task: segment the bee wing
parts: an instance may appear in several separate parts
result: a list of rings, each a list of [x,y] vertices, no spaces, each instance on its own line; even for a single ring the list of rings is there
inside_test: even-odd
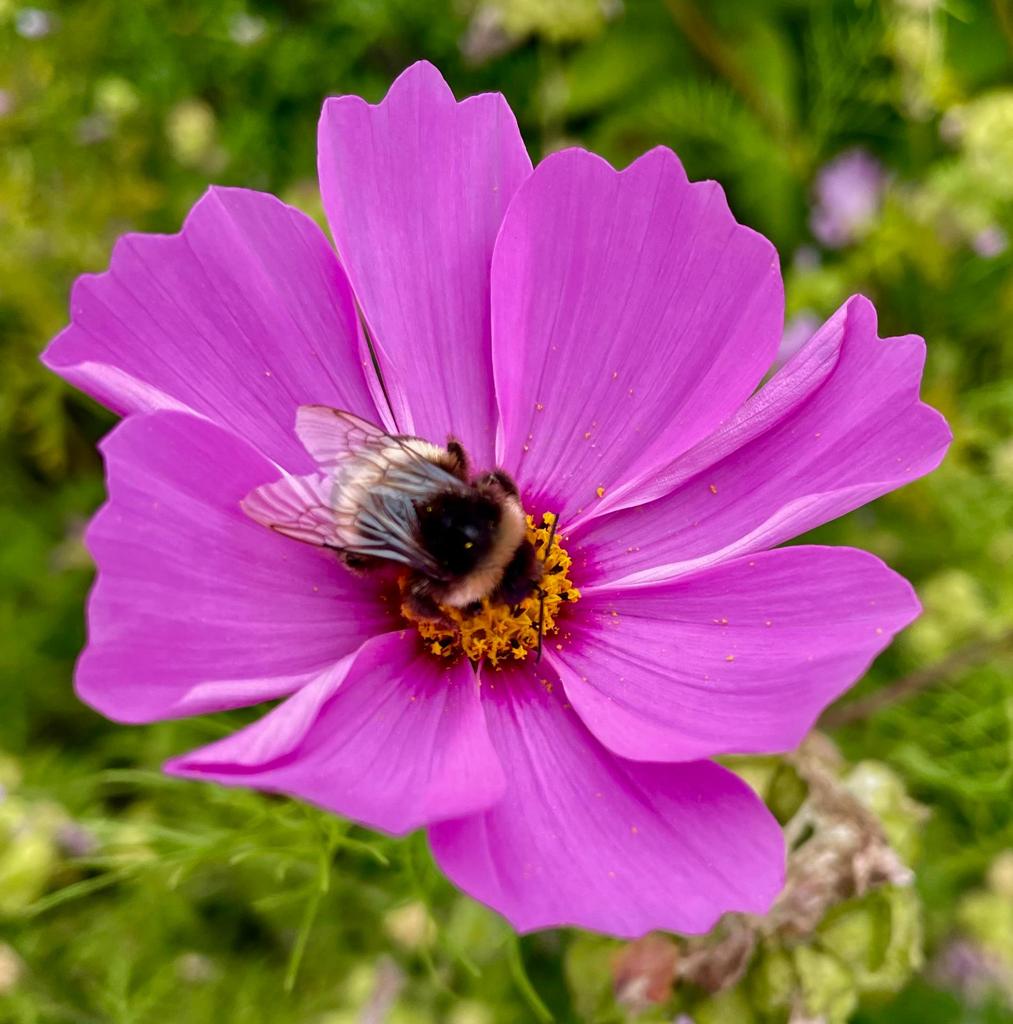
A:
[[[317,546],[339,550],[344,548],[344,532],[331,503],[334,482],[328,474],[315,473],[300,477],[286,476],[276,482],[258,487],[245,497],[241,503],[244,512],[257,522],[294,539]]]
[[[438,578],[441,574],[439,566],[419,543],[416,505],[447,489],[467,490],[461,481],[420,452],[430,445],[412,438],[396,437],[350,413],[323,406],[302,406],[297,413],[297,434],[324,471],[301,477],[288,477],[255,490],[243,502],[244,510],[257,521],[297,540],[351,553],[399,562]]]
[[[392,459],[392,452],[400,451],[413,466],[415,475],[426,478],[441,489],[455,484],[459,487],[463,486],[460,480],[429,457],[440,452],[440,448],[416,437],[391,435],[375,425],[349,412],[321,405],[299,406],[296,419],[296,432],[303,444],[322,468],[336,469],[358,460],[376,461],[376,465],[384,465]]]
[[[335,500],[335,480],[331,474],[317,473],[304,476],[286,476],[275,482],[256,488],[241,503],[242,508],[251,518],[277,532],[302,542],[337,551],[395,561],[439,579],[442,574],[439,566],[417,540],[417,512],[409,494],[416,492],[423,500],[434,492],[430,489],[400,490],[396,484],[369,490],[357,505]]]
[[[296,419],[296,432],[300,440],[321,467],[333,469],[343,463],[389,446],[394,439],[380,428],[351,413],[321,405],[307,405],[298,407]]]
[[[355,517],[356,540],[344,549],[352,553],[395,561],[421,571],[434,578],[440,578],[442,574],[439,566],[417,540],[417,513],[413,503],[398,491],[372,491]]]

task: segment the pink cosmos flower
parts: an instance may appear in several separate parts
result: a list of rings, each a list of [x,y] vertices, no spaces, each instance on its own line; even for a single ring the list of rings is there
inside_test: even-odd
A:
[[[211,188],[175,236],[126,236],[116,245],[108,272],[76,282],[70,325],[44,353],[46,365],[127,418],[103,443],[110,497],[87,534],[99,571],[88,609],[89,643],[77,666],[76,689],[84,701],[118,722],[143,722],[284,699],[255,724],[167,766],[178,775],[289,793],[391,834],[427,827],[434,856],[452,881],[526,931],[565,923],[632,937],[654,928],[700,932],[726,910],[764,912],[782,885],[783,839],[766,807],[712,755],[786,751],[920,609],[910,586],[875,557],[856,549],[777,545],[934,469],[951,438],[944,420],[917,397],[925,347],[917,337],[879,338],[872,304],[853,296],[757,394],[779,345],[783,316],[782,282],[772,244],[734,221],[718,184],[690,183],[672,152],[656,148],[621,172],[582,149],[553,154],[533,170],[505,99],[492,93],[457,102],[436,70],[423,62],[404,72],[379,106],[346,96],[326,101],[319,128],[319,181],[337,253],[310,219],[267,194]],[[578,599],[562,608],[540,663],[531,655],[500,667],[433,655],[377,575],[354,576],[330,553],[263,528],[240,504],[263,485],[317,471],[295,428],[297,408],[312,403],[347,410],[391,432],[462,441],[477,468],[503,467],[518,483],[527,512],[556,514]],[[374,339],[376,374],[356,308]]]

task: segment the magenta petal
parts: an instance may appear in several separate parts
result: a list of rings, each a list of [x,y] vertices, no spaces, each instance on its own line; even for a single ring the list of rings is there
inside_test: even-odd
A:
[[[396,80],[384,101],[374,107],[351,95],[326,101],[319,126],[319,174],[322,195],[333,235],[378,347],[381,368],[399,429],[442,444],[449,432],[461,439],[480,467],[492,465],[496,420],[489,343],[489,268],[494,241],[508,202],[532,168],[512,113],[501,94],[483,94],[458,103],[434,66],[420,61]]]
[[[682,761],[728,753],[772,753],[792,749],[800,742],[819,713],[864,672],[872,660],[921,610],[910,585],[871,554],[856,549],[797,546],[739,558],[663,584],[586,593],[572,613],[574,641],[562,654],[549,656],[559,672],[568,697],[592,732],[609,748],[624,757],[653,761]]]
[[[875,310],[868,300],[858,295],[849,300],[734,418],[679,461],[670,476],[671,493],[645,506],[593,521],[580,534],[589,559],[584,582],[607,581],[646,582],[675,577],[696,567],[773,546],[839,516],[936,468],[952,437],[943,416],[918,399],[925,349],[923,340],[913,336],[880,339],[877,334]]]
[[[293,691],[356,648],[370,636],[391,628],[375,585],[353,577],[330,554],[271,533],[245,515],[238,504],[255,486],[278,475],[275,467],[249,445],[211,423],[185,413],[162,412],[126,420],[103,442],[110,497],[90,526],[86,540],[99,568],[88,609],[89,643],[77,666],[76,685],[82,699],[109,717],[124,721],[146,721],[255,703]]]
[[[666,470],[677,457],[716,429],[753,391],[776,354],[782,330],[783,294],[776,252],[768,240],[735,222],[719,186],[713,182],[689,183],[674,153],[656,148],[619,173],[593,154],[574,149],[551,156],[538,166],[510,206],[495,250],[492,269],[493,357],[502,422],[501,463],[517,474],[536,505],[547,505],[567,519],[641,503],[666,491]]]
[[[116,244],[108,273],[82,276],[74,286],[71,304],[72,322],[51,344],[42,357],[47,366],[121,414],[174,408],[194,410],[250,441],[269,457],[295,472],[313,467],[293,430],[297,405],[314,402],[338,406],[377,419],[359,354],[360,331],[350,289],[335,255],[319,228],[306,216],[269,195],[238,189],[212,188],[194,207],[178,235],[126,235]]]
[[[419,647],[417,636],[402,631],[379,636],[252,725],[227,738],[170,762],[166,770],[184,776],[292,794],[374,828],[399,834],[429,823],[483,809],[501,798],[505,786],[503,772],[488,735],[475,674],[467,660],[447,665]]]
[[[455,884],[503,914],[520,932],[569,924],[621,936],[635,937],[655,928],[693,933],[707,931],[722,913],[733,910],[764,913],[783,885],[783,840],[776,821],[749,788],[727,770],[708,762],[668,765],[635,763],[614,757],[594,739],[571,708],[540,685],[535,675],[520,670],[492,684],[487,676],[482,690],[490,732],[509,783],[503,800],[481,813],[430,828],[431,846],[442,869]]]

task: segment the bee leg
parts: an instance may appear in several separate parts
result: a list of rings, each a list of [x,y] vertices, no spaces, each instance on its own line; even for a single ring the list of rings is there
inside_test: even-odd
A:
[[[430,580],[422,574],[412,576],[404,595],[404,602],[411,614],[418,618],[429,620],[448,626],[452,626],[451,622],[443,613],[432,592],[432,585]]]
[[[541,563],[538,559],[534,547],[529,541],[525,540],[519,547],[505,569],[501,580],[491,597],[491,601],[512,605],[516,605],[536,589],[541,578]]]
[[[511,476],[501,469],[497,469],[484,474],[477,482],[478,486],[501,492],[503,495],[515,497],[519,496],[519,489]]]
[[[519,489],[511,476],[501,469],[497,469],[481,474],[474,482],[475,487],[499,500],[506,498],[519,498]]]
[[[451,436],[448,439],[446,447],[452,461],[451,465],[447,467],[451,473],[466,483],[470,474],[469,460],[463,445],[455,438]]]
[[[337,550],[338,557],[342,564],[352,572],[357,575],[361,575],[378,566],[380,560],[369,556],[356,554],[342,550]]]

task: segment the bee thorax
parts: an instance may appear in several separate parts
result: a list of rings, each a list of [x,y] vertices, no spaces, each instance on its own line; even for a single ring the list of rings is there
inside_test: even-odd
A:
[[[440,603],[456,608],[464,608],[493,594],[503,579],[505,570],[515,557],[525,538],[526,528],[523,511],[517,498],[505,498],[500,506],[500,519],[488,547],[472,569],[446,586],[440,598]]]

